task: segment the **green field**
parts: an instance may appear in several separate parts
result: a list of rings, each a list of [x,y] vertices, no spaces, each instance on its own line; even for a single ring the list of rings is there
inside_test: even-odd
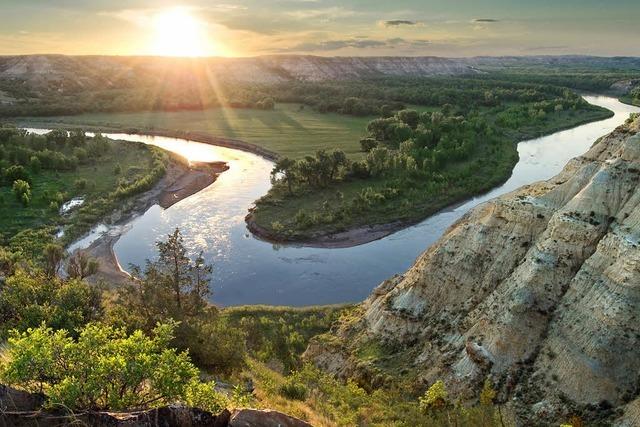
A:
[[[205,132],[213,136],[233,138],[256,144],[284,156],[298,158],[321,149],[332,149],[340,146],[349,156],[361,157],[359,142],[371,117],[358,117],[329,113],[319,113],[308,107],[303,108],[298,104],[277,104],[274,110],[219,108],[197,111],[118,113],[91,113],[72,116],[63,116],[28,118],[18,120],[23,124],[36,124],[56,126],[91,126],[118,129],[159,130]]]

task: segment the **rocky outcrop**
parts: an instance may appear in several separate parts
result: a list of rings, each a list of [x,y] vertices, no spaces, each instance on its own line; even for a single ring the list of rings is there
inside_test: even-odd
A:
[[[232,413],[226,409],[218,414],[179,404],[164,406],[143,411],[122,412],[88,411],[44,410],[45,395],[30,393],[0,384],[0,427],[55,427],[71,425],[79,425],[91,427],[312,427],[304,421],[273,410],[262,410],[245,408],[236,410]]]
[[[585,155],[571,160],[561,173],[550,180],[529,185],[477,207],[454,224],[437,243],[428,249],[405,274],[384,282],[362,306],[362,320],[343,325],[333,338],[312,344],[306,356],[335,374],[352,374],[358,369],[358,347],[374,339],[392,350],[386,359],[410,360],[408,368],[424,386],[442,378],[454,393],[473,400],[482,381],[489,376],[498,387],[500,400],[514,402],[522,416],[535,415],[538,420],[557,420],[573,412],[589,418],[613,416],[615,409],[640,396],[640,159],[640,117],[597,141]]]
[[[301,420],[276,411],[268,410],[246,409],[240,409],[235,411],[231,417],[229,425],[231,427],[312,427],[310,424]]]
[[[178,405],[170,405],[145,411],[133,412],[83,412],[77,413],[38,411],[27,412],[23,411],[0,411],[0,427],[60,427],[70,425],[80,425],[90,427],[312,427],[309,423],[276,411],[269,410],[243,409],[235,410],[232,415],[227,409],[217,415],[195,408]]]

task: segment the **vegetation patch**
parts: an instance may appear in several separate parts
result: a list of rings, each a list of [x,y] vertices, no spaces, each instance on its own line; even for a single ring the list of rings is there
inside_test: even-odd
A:
[[[45,135],[37,135],[12,127],[0,127],[0,237],[5,244],[9,243],[13,248],[26,250],[30,253],[38,253],[37,247],[29,243],[33,241],[43,244],[52,239],[56,229],[64,229],[63,242],[70,242],[81,235],[130,197],[151,189],[164,174],[168,156],[161,150],[137,143],[111,141],[99,135],[89,138],[81,131],[55,130]]]
[[[490,189],[507,179],[517,160],[517,141],[610,116],[611,112],[589,104],[569,90],[552,87],[520,87],[511,83],[495,83],[494,89],[483,91],[482,98],[472,101],[467,92],[460,92],[459,107],[446,104],[438,111],[401,110],[390,116],[372,120],[367,127],[368,136],[359,141],[365,159],[352,161],[341,150],[323,151],[299,160],[284,158],[277,162],[272,173],[273,186],[267,195],[258,200],[248,222],[254,232],[274,240],[310,241],[360,227],[393,224],[403,225],[416,222],[451,204]],[[445,87],[442,96],[448,100],[456,93]]]

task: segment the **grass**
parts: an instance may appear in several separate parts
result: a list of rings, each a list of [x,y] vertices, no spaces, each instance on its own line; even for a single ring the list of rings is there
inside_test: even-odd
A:
[[[252,357],[269,364],[280,372],[288,372],[300,366],[300,357],[306,348],[309,341],[314,336],[328,332],[331,326],[351,306],[345,305],[315,306],[298,308],[292,307],[242,306],[225,308],[221,313],[230,326],[237,327],[244,331],[247,349]]]
[[[101,158],[93,164],[79,165],[77,169],[73,171],[57,172],[48,170],[32,175],[32,200],[28,206],[23,206],[15,197],[10,186],[0,186],[0,229],[4,240],[23,230],[34,229],[64,221],[57,209],[50,208],[50,197],[59,192],[67,195],[66,200],[81,196],[85,198],[86,206],[116,189],[118,180],[124,178],[133,180],[144,175],[152,159],[150,152],[145,146],[139,144],[121,143],[112,144],[112,151]],[[77,180],[86,180],[86,188],[77,188],[75,184]],[[113,172],[118,163],[123,171],[118,175]],[[69,213],[69,220],[73,219],[74,212]]]
[[[310,190],[304,187],[296,189],[296,194],[290,196],[284,185],[274,186],[266,196],[259,200],[253,213],[253,219],[257,225],[279,240],[292,241],[312,241],[318,237],[340,232],[359,227],[394,223],[411,224],[419,221],[452,204],[489,190],[507,179],[518,159],[516,142],[554,132],[611,116],[611,111],[597,107],[591,107],[583,112],[563,111],[549,116],[543,124],[524,126],[516,130],[508,130],[496,145],[480,144],[468,160],[448,164],[442,173],[456,178],[438,187],[437,191],[425,191],[427,183],[415,178],[401,183],[399,196],[361,209],[354,214],[344,214],[345,210],[365,189],[370,188],[373,192],[380,193],[388,186],[397,186],[393,181],[397,177],[386,177],[345,180],[327,188]],[[302,210],[316,218],[311,225],[298,223],[296,216]],[[463,174],[465,170],[473,172],[469,175]]]
[[[298,104],[277,104],[274,110],[219,108],[197,111],[123,113],[90,113],[72,116],[62,116],[27,118],[17,120],[23,124],[35,123],[48,126],[91,126],[116,129],[157,130],[205,132],[213,136],[238,139],[258,145],[284,156],[299,158],[321,149],[327,150],[339,147],[350,156],[357,158],[361,157],[359,141],[365,132],[366,125],[373,117],[356,117],[330,113],[319,113],[308,107],[303,108]]]

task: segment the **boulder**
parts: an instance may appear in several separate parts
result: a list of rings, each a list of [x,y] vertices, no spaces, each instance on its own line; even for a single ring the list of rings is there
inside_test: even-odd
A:
[[[312,427],[311,424],[304,421],[276,411],[268,410],[246,409],[239,409],[234,412],[231,418],[229,426],[232,427]]]

